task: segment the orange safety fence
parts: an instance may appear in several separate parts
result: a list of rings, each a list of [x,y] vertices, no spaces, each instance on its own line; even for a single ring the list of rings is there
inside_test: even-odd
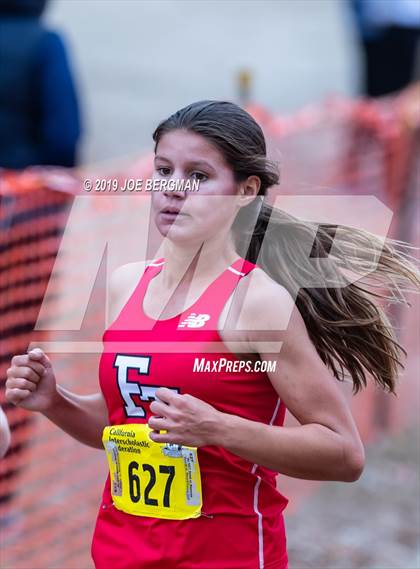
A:
[[[60,338],[83,342],[97,342],[105,325],[106,283],[106,253],[102,261],[81,330],[70,332],[34,330],[47,289],[55,278],[59,290],[60,272],[51,277],[75,195],[82,193],[80,175],[65,171],[34,168],[18,173],[0,172],[0,313],[1,317],[0,402],[6,412],[12,431],[12,446],[0,466],[0,566],[12,569],[62,568],[73,569],[92,567],[90,543],[106,471],[106,460],[102,452],[82,445],[61,431],[39,414],[32,414],[8,404],[4,401],[4,382],[12,355],[26,352],[29,343]],[[420,163],[419,140],[420,120],[415,102],[420,86],[416,86],[396,97],[365,101],[333,99],[290,116],[275,115],[256,105],[250,105],[248,109],[262,125],[268,141],[270,156],[281,161],[281,186],[271,190],[270,196],[356,195],[374,195],[391,208],[394,215],[389,234],[419,244],[419,236],[412,224],[413,201],[418,182],[416,176]],[[369,442],[384,430],[397,431],[418,420],[417,378],[418,366],[416,311],[404,308],[392,315],[408,353],[407,368],[400,386],[398,398],[384,395],[371,385],[363,392],[349,400],[363,440]],[[81,394],[98,391],[98,351],[50,354],[59,383]],[[317,486],[279,476],[282,492],[291,499],[289,513],[298,507],[300,500]],[[148,178],[151,172],[151,155],[146,155],[107,176]],[[92,199],[92,213],[99,214],[105,224],[112,224],[123,233],[126,229],[118,216],[111,220],[108,200]],[[81,251],[99,235],[102,225],[92,225],[79,234]],[[82,292],[75,285],[67,306],[76,309]],[[50,310],[55,311],[56,297],[48,295]],[[82,275],[85,267],[82,262],[73,273]],[[105,175],[98,169],[86,170],[91,175]],[[290,414],[286,420],[293,425]]]

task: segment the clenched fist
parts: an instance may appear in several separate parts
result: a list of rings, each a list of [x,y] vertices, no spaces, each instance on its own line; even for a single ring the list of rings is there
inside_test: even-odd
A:
[[[51,408],[57,395],[56,380],[50,360],[40,348],[35,348],[26,354],[14,356],[11,361],[11,365],[7,370],[6,392],[5,393],[7,401],[27,410],[43,412]]]

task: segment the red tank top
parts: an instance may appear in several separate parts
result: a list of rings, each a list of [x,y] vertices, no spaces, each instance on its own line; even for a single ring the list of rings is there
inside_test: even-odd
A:
[[[177,316],[163,320],[153,320],[144,313],[143,300],[150,280],[162,270],[165,260],[159,259],[150,263],[120,314],[103,335],[104,350],[99,363],[100,386],[108,408],[110,424],[145,423],[150,417],[150,406],[158,387],[167,387],[181,393],[188,393],[212,405],[220,411],[267,424],[282,426],[286,410],[264,371],[237,371],[238,357],[225,346],[217,328],[221,311],[241,278],[254,269],[255,265],[240,258],[213,281],[195,303]],[[178,521],[133,516],[113,508],[108,476],[92,542],[92,555],[96,568],[132,569],[285,569],[287,565],[286,540],[282,513],[288,501],[276,488],[275,472],[242,459],[222,447],[206,446],[198,449],[203,495],[203,514],[200,518]],[[232,364],[223,366],[223,372],[208,372],[223,359]],[[209,362],[197,372],[197,364]]]

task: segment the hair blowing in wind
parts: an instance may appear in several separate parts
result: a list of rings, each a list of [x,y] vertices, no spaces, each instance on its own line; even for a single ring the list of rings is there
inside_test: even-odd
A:
[[[384,239],[370,232],[344,225],[311,222],[298,218],[270,205],[264,201],[267,189],[279,182],[279,173],[276,164],[267,159],[265,137],[259,125],[248,113],[234,103],[223,101],[199,101],[181,109],[159,124],[153,135],[156,146],[163,135],[173,130],[184,129],[203,136],[221,152],[233,171],[238,183],[252,175],[259,176],[261,183],[259,194],[252,203],[240,210],[232,228],[237,253],[262,268],[269,276],[288,290],[295,300],[317,352],[336,378],[341,381],[350,376],[355,394],[366,386],[369,374],[381,388],[394,394],[399,374],[404,367],[405,349],[400,345],[387,313],[389,305],[395,303],[408,303],[405,294],[420,287],[420,274],[411,251],[416,248],[402,241],[388,238]]]

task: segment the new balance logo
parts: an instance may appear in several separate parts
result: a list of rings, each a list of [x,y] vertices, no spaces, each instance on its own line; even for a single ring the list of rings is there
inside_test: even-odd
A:
[[[183,327],[192,328],[199,328],[204,326],[206,322],[210,319],[210,315],[206,314],[200,314],[192,313],[178,325],[178,328],[185,328]]]

